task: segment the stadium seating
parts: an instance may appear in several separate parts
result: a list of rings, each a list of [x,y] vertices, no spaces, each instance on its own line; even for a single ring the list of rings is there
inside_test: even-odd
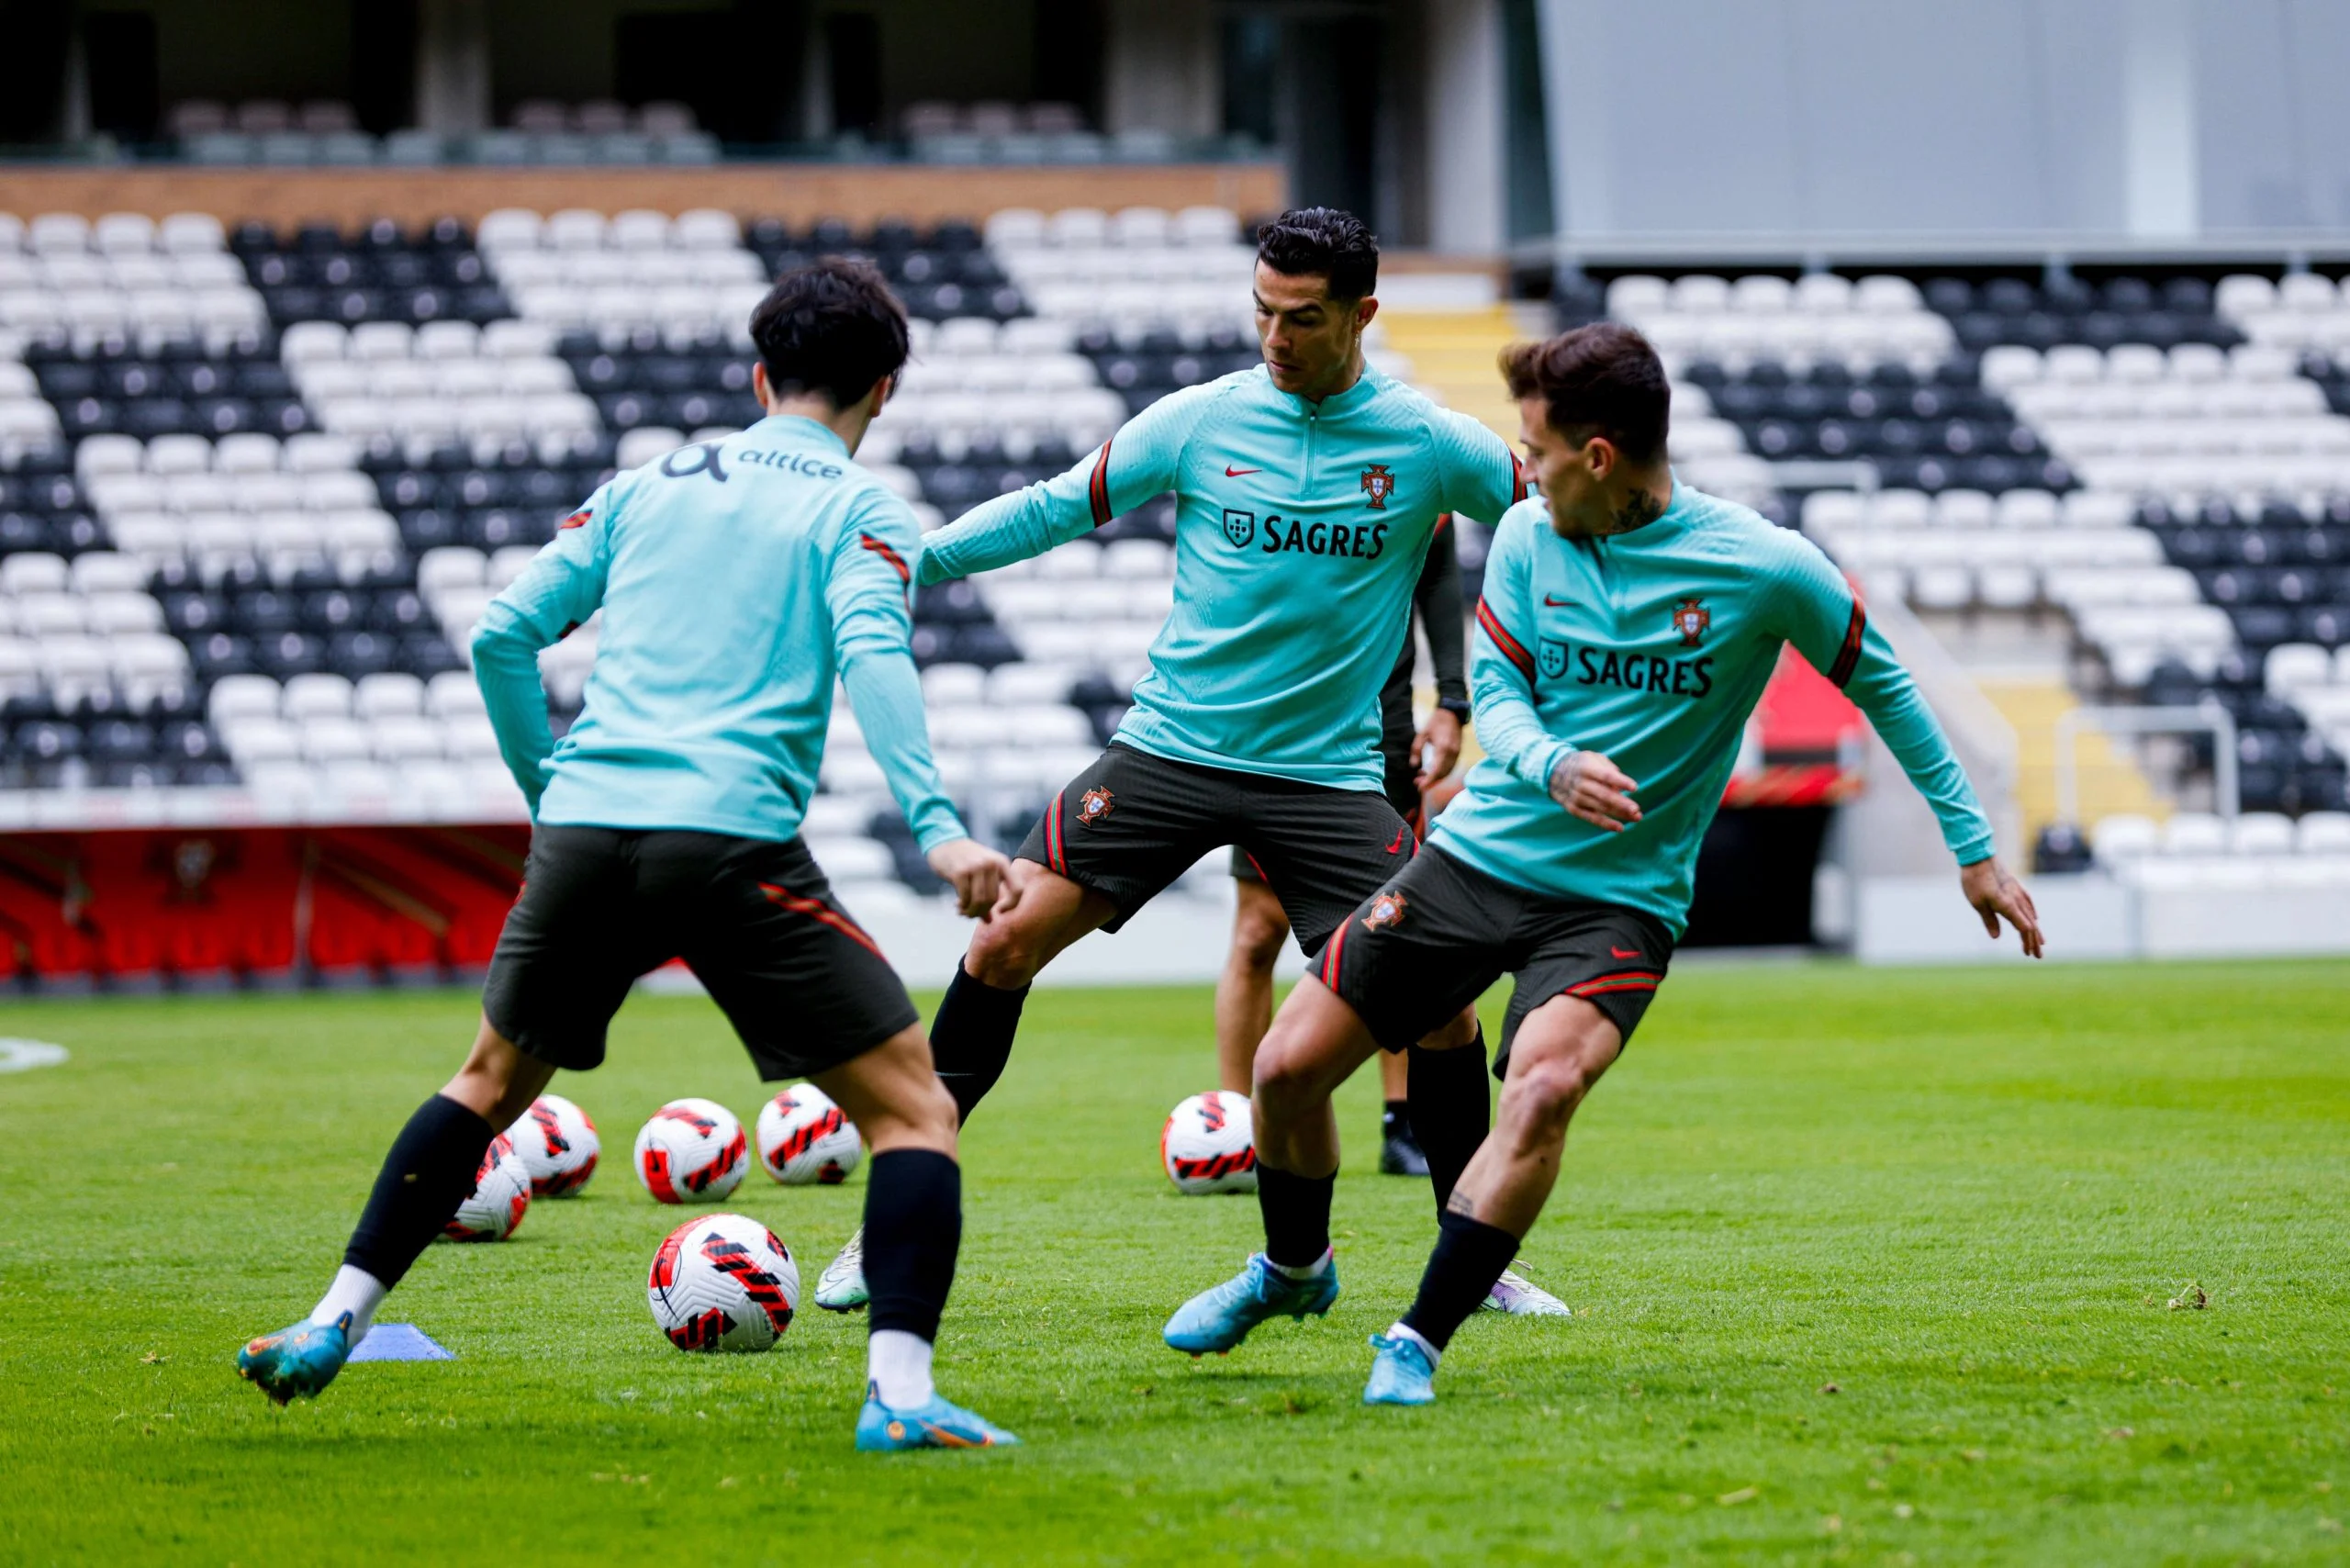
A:
[[[2143,815],[2116,815],[2098,823],[2092,840],[2098,861],[2123,881],[2152,890],[2252,890],[2316,888],[2350,889],[2350,813],[2322,810],[2294,819],[2270,812],[2248,812],[2229,821],[2207,812],[2181,812],[2161,824]]]
[[[655,102],[633,110],[606,99],[568,106],[547,100],[527,100],[516,106],[509,129],[457,137],[408,129],[378,138],[362,131],[351,104],[322,99],[297,106],[263,98],[229,106],[211,100],[186,100],[172,106],[165,127],[181,157],[191,162],[218,165],[413,165],[459,162],[519,164],[646,163],[705,163],[717,161],[719,143],[697,127],[690,110],[679,103]]]

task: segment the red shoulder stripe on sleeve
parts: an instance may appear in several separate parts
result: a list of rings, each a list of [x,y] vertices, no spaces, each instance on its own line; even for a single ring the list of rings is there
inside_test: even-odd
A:
[[[1432,537],[1443,532],[1452,524],[1454,515],[1449,511],[1438,514],[1431,532]]]
[[[909,566],[898,552],[887,543],[868,533],[860,532],[859,538],[862,549],[879,554],[891,567],[905,584],[911,584],[911,571]]]
[[[1846,686],[1855,670],[1863,647],[1866,623],[1864,609],[1856,597],[1853,604],[1846,633],[1838,655],[1830,668],[1826,673],[1830,683],[1841,689]]]
[[[1535,679],[1536,667],[1534,659],[1503,625],[1482,595],[1476,608],[1477,622],[1502,653],[1522,672],[1530,683]]]
[[[1094,527],[1101,527],[1112,520],[1108,467],[1113,442],[1105,441],[1098,454],[1091,478],[1089,492]]]

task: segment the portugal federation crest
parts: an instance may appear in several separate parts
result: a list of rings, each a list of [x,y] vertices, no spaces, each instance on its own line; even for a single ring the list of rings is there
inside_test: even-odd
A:
[[[1361,921],[1364,929],[1373,931],[1400,924],[1405,912],[1406,899],[1399,891],[1389,890],[1382,892],[1374,897]]]
[[[1227,508],[1223,510],[1223,528],[1229,543],[1236,548],[1246,547],[1254,537],[1256,530],[1256,517],[1252,510]]]
[[[1077,814],[1080,825],[1095,823],[1106,818],[1113,808],[1113,792],[1104,787],[1096,787],[1086,791],[1081,798]]]
[[[1360,479],[1360,487],[1369,497],[1369,509],[1383,510],[1386,499],[1395,491],[1395,479],[1388,466],[1383,465],[1368,465],[1363,469]]]
[[[1682,639],[1682,645],[1688,647],[1699,646],[1704,634],[1709,630],[1711,622],[1710,612],[1697,597],[1681,599],[1672,613],[1672,624]]]

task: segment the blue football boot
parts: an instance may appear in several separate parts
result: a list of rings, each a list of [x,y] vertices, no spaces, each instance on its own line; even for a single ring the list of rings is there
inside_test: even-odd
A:
[[[1424,1406],[1435,1401],[1432,1381],[1435,1369],[1426,1351],[1416,1341],[1399,1336],[1372,1335],[1368,1342],[1378,1351],[1362,1399],[1368,1405]]]
[[[1309,1315],[1325,1316],[1338,1298],[1339,1283],[1334,1259],[1320,1275],[1298,1282],[1273,1269],[1264,1253],[1252,1254],[1241,1274],[1189,1300],[1168,1322],[1162,1335],[1169,1347],[1198,1357],[1210,1351],[1223,1355],[1240,1343],[1255,1327],[1271,1317],[1285,1315],[1301,1321]]]
[[[871,1384],[856,1427],[856,1449],[866,1452],[891,1452],[930,1448],[975,1448],[1019,1446],[1020,1439],[980,1417],[936,1396],[920,1406],[901,1410],[890,1408],[880,1401],[877,1387]]]
[[[316,1396],[335,1379],[350,1355],[351,1314],[345,1312],[330,1324],[319,1325],[306,1321],[248,1342],[237,1355],[240,1375],[256,1384],[281,1407],[298,1395]]]

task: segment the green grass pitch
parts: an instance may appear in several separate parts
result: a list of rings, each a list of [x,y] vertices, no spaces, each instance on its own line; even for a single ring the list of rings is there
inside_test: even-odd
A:
[[[2301,1562],[2350,1557],[2350,966],[2315,963],[1930,972],[1690,964],[1577,1122],[1557,1193],[1525,1257],[1578,1311],[1572,1322],[1472,1321],[1444,1364],[1432,1410],[1364,1410],[1365,1342],[1406,1304],[1433,1227],[1426,1185],[1369,1174],[1374,1088],[1360,1075],[1341,1103],[1352,1154],[1334,1217],[1347,1293],[1326,1322],[1271,1327],[1228,1360],[1179,1358],[1157,1340],[1167,1312],[1237,1265],[1258,1235],[1249,1199],[1180,1199],[1156,1168],[1159,1119],[1212,1078],[1205,990],[1040,993],[1010,1074],[967,1138],[967,1246],[940,1354],[944,1388],[1025,1436],[1017,1452],[869,1457],[851,1451],[864,1324],[810,1309],[766,1356],[683,1355],[653,1329],[643,1279],[656,1240],[685,1215],[647,1200],[627,1166],[635,1126],[665,1097],[704,1093],[751,1117],[763,1096],[715,1010],[696,999],[632,1001],[602,1072],[557,1081],[599,1120],[606,1161],[583,1199],[536,1204],[509,1244],[432,1249],[383,1316],[417,1323],[457,1352],[451,1363],[353,1366],[322,1400],[277,1411],[231,1372],[239,1341],[298,1317],[326,1281],[386,1142],[467,1043],[475,1003],[458,993],[6,1004],[0,1033],[66,1044],[69,1064],[0,1079],[0,1557],[8,1561],[940,1562]],[[779,1189],[755,1170],[728,1205],[768,1222],[813,1277],[854,1225],[861,1189]]]

